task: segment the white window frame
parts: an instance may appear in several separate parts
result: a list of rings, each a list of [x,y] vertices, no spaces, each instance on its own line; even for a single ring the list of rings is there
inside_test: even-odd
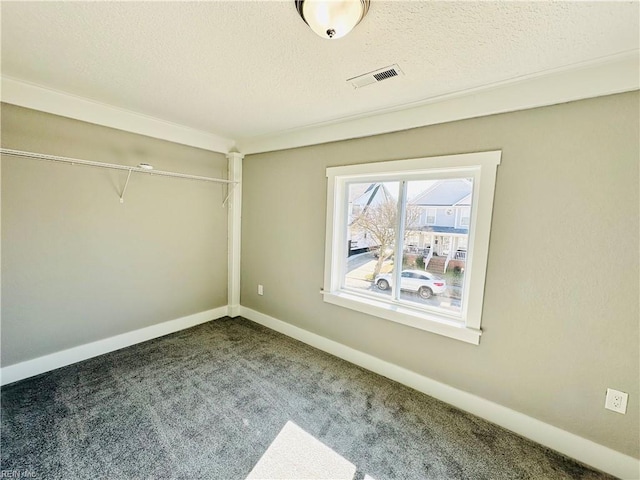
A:
[[[501,151],[483,152],[353,165],[327,168],[327,209],[323,298],[325,302],[362,312],[398,323],[474,344],[479,344],[481,333],[481,321],[494,194],[497,168],[501,160]],[[410,305],[368,295],[342,287],[347,256],[348,185],[352,183],[425,179],[472,177],[474,182],[465,271],[464,292],[460,315],[411,307]],[[397,242],[396,258],[402,258],[402,242]]]

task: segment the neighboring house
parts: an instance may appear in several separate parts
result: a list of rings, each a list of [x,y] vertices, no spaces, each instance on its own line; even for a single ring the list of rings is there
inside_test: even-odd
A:
[[[471,211],[472,181],[465,179],[443,179],[435,182],[425,190],[409,201],[420,210],[418,220],[412,225],[407,227],[408,233],[405,242],[405,252],[424,255],[426,268],[435,272],[443,272],[450,268],[464,268],[465,263]],[[350,185],[349,225],[352,225],[355,219],[368,208],[374,208],[388,201],[397,201],[397,196],[392,194],[384,183]],[[378,247],[376,241],[366,232],[356,228],[351,228],[349,236],[349,255],[360,253]]]
[[[406,242],[408,250],[425,254],[425,264],[429,270],[445,272],[449,267],[463,269],[465,263],[471,211],[472,181],[465,179],[444,179],[436,182],[429,188],[412,199],[410,203],[420,208],[421,212],[417,225],[412,228]]]

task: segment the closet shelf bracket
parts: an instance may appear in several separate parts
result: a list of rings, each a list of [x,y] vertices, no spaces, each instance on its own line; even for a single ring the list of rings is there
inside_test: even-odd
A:
[[[120,196],[120,202],[121,204],[124,203],[124,195],[126,191],[131,175],[132,171],[133,170],[129,169],[126,181],[123,189]]]

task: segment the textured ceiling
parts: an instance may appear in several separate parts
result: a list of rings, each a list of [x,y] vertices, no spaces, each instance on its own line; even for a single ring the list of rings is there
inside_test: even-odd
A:
[[[342,39],[331,41],[316,37],[298,16],[292,1],[166,2],[2,2],[2,75],[234,139],[249,138],[409,105],[439,96],[639,49],[639,2],[546,2],[371,1],[370,13],[354,31]],[[356,90],[344,80],[397,62],[406,75]]]

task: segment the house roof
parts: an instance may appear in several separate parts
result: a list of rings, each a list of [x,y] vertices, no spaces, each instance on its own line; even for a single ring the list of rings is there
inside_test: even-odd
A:
[[[470,206],[471,204],[472,196],[471,192],[470,194],[458,201],[455,205],[456,206]]]
[[[415,198],[411,203],[416,205],[437,207],[442,206],[470,205],[471,194],[472,190],[472,184],[469,180],[463,179],[445,179],[437,182],[430,188]]]
[[[376,206],[394,199],[393,195],[389,191],[387,187],[382,183],[371,183],[363,193],[352,201],[353,205],[368,206]]]
[[[432,225],[434,226],[424,226],[417,228],[417,230],[425,232],[439,233],[448,234],[467,234],[469,233],[467,228],[463,228],[447,227]]]

